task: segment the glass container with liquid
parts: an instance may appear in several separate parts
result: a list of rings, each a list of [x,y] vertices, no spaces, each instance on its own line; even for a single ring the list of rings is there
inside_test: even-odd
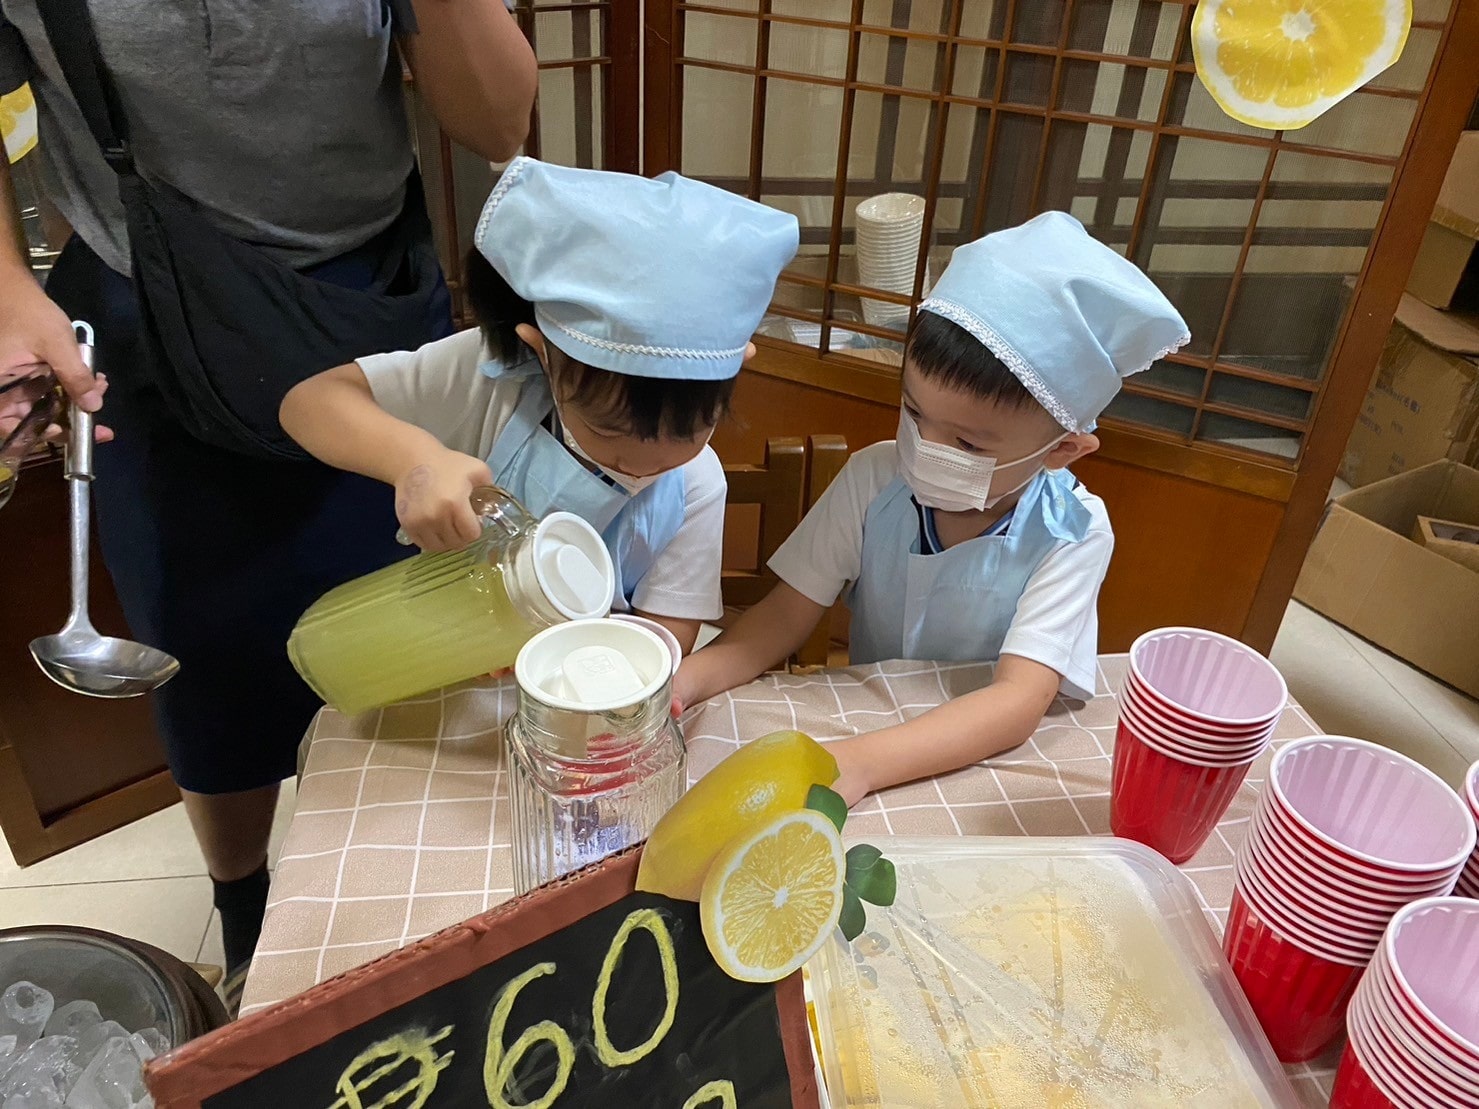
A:
[[[646,627],[613,619],[571,622],[535,635],[519,654],[515,669],[519,687],[518,707],[505,729],[512,809],[514,886],[520,894],[644,840],[686,789],[686,757],[683,736],[671,713],[673,660],[668,644]]]
[[[585,520],[568,513],[553,513],[538,521],[506,491],[488,488],[474,495],[474,506],[484,522],[480,539],[458,551],[420,554],[332,589],[307,610],[289,637],[288,652],[299,674],[328,704],[347,715],[366,711],[513,665],[521,647],[539,631],[565,621],[601,616],[609,610],[615,585],[611,558],[598,533]]]

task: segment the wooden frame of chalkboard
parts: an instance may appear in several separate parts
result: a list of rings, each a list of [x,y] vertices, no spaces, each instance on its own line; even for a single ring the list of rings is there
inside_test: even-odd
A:
[[[819,1101],[800,973],[772,986],[731,980],[712,959],[702,937],[697,905],[634,891],[639,846],[344,974],[190,1043],[148,1064],[145,1079],[159,1109],[334,1109],[593,1109],[610,1106],[680,1109],[817,1109]]]

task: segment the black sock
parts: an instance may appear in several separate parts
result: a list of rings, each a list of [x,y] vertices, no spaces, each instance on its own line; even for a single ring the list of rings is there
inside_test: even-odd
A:
[[[268,871],[265,862],[259,870],[243,878],[226,882],[214,881],[214,905],[220,914],[227,973],[247,964],[251,958],[259,939],[266,906],[269,884]]]

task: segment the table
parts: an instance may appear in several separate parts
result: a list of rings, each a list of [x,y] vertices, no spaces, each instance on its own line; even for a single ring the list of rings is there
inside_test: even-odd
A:
[[[509,810],[499,726],[515,705],[512,685],[485,680],[351,719],[324,709],[310,729],[295,811],[274,876],[263,933],[246,985],[242,1013],[253,1011],[489,908],[513,895]],[[985,763],[869,797],[852,812],[849,834],[942,835],[1108,835],[1110,760],[1126,658],[1101,656],[1097,697],[1085,703],[1057,700],[1028,744]],[[992,665],[892,662],[802,675],[770,675],[696,708],[684,718],[692,778],[700,777],[744,741],[781,729],[796,729],[826,741],[899,722],[990,681]],[[1215,928],[1221,930],[1233,886],[1233,862],[1271,755],[1263,756],[1204,850],[1180,869],[1191,879]],[[1288,1068],[1303,1103],[1326,1106],[1337,1052],[1315,1063]],[[1275,735],[1276,744],[1320,731],[1303,710],[1291,702]]]

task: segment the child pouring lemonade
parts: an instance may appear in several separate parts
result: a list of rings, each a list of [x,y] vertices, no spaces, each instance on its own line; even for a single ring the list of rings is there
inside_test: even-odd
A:
[[[757,676],[798,649],[840,594],[851,608],[851,661],[856,664],[891,659],[998,660],[993,683],[896,726],[829,744],[842,769],[836,788],[851,805],[873,790],[955,769],[1022,743],[1033,733],[1055,696],[1092,697],[1096,673],[1098,596],[1114,544],[1106,508],[1066,468],[1096,450],[1095,421],[1127,377],[1190,341],[1179,313],[1138,268],[1095,240],[1068,214],[1052,212],[959,248],[921,311],[906,344],[898,438],[859,450],[769,564],[782,581],[715,642],[684,661],[675,686],[680,701],[690,705]]]
[[[689,650],[702,622],[721,613],[719,584],[726,479],[708,440],[729,402],[733,385],[781,270],[798,250],[798,221],[787,214],[670,172],[655,179],[554,166],[519,157],[505,171],[483,208],[467,263],[466,292],[480,326],[411,351],[369,355],[306,380],[287,395],[280,414],[285,430],[320,460],[394,485],[398,518],[411,540],[429,551],[457,548],[478,538],[480,524],[468,498],[479,486],[500,485],[539,517],[560,509],[581,516],[601,533],[617,571],[615,609],[634,611],[663,623]]]

